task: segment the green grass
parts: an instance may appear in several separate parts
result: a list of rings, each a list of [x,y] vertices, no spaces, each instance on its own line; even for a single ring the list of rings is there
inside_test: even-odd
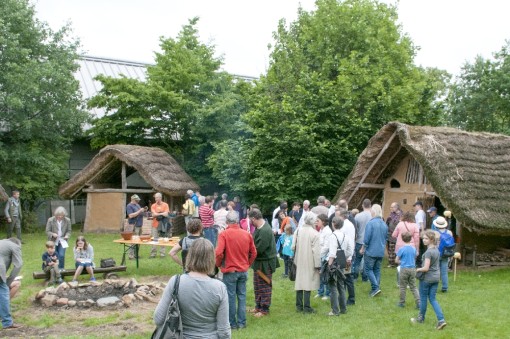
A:
[[[438,294],[438,300],[443,310],[448,326],[441,332],[435,330],[436,317],[429,304],[425,325],[412,325],[409,319],[417,314],[410,291],[407,296],[407,307],[403,309],[397,307],[399,291],[396,285],[395,269],[383,268],[381,286],[382,294],[375,298],[369,298],[370,284],[358,282],[356,286],[356,305],[348,308],[348,313],[339,317],[327,317],[330,307],[327,301],[312,299],[312,307],[316,308],[318,314],[308,315],[295,313],[295,296],[293,283],[280,277],[283,270],[283,266],[274,276],[271,315],[257,320],[248,314],[248,328],[233,332],[233,338],[329,338],[333,337],[354,338],[426,338],[433,336],[440,338],[473,338],[492,337],[497,338],[510,337],[510,329],[506,326],[508,305],[508,282],[510,275],[510,268],[489,271],[479,270],[463,270],[457,272],[457,280],[453,283],[453,273],[450,274],[450,288],[447,294]],[[33,281],[31,272],[40,270],[40,257],[44,250],[45,235],[41,233],[24,235],[25,244],[22,249],[24,262],[22,273],[24,277],[20,295],[13,302],[15,320],[29,326],[48,328],[54,326],[62,326],[65,320],[54,316],[50,310],[45,316],[34,319],[22,311],[32,305],[33,297],[41,287],[41,280]],[[166,280],[172,275],[180,272],[180,268],[169,258],[148,260],[150,246],[142,246],[140,266],[137,270],[134,261],[128,261],[128,271],[119,273],[121,278],[163,276]],[[112,242],[119,235],[111,234],[86,234],[86,238],[94,245],[96,262],[102,258],[113,257],[120,265],[122,246]],[[84,319],[83,326],[93,327],[128,319],[137,323],[152,324],[151,314],[138,313],[135,308],[116,310],[109,316]],[[253,307],[252,271],[248,283],[248,307]],[[87,334],[86,338],[115,338],[115,333],[97,333],[97,336]],[[69,248],[66,255],[66,267],[73,267],[72,252]],[[150,333],[143,335],[133,335],[129,338],[147,337]],[[75,231],[71,240],[74,241],[79,232]]]

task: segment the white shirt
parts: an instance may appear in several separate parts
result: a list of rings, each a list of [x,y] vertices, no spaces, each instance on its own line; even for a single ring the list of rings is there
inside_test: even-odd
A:
[[[338,248],[338,244],[340,244],[345,253],[347,260],[351,260],[354,250],[352,246],[348,236],[347,236],[340,230],[335,230],[329,238],[329,249],[328,258],[336,258],[336,253]],[[337,241],[338,238],[338,243]]]
[[[214,220],[214,224],[219,226],[223,228],[224,230],[226,227],[226,217],[228,213],[228,212],[226,209],[222,208],[214,212],[213,218]]]
[[[420,230],[423,230],[426,222],[426,216],[424,211],[422,210],[418,210],[415,215],[415,219],[416,223],[419,227]]]
[[[312,211],[308,210],[308,211],[303,210],[303,212],[298,224],[298,228],[300,228],[303,224],[304,226],[304,220],[306,215]]]
[[[332,205],[329,207],[328,218],[336,212],[336,208],[335,205]]]
[[[319,237],[320,244],[321,248],[321,259],[326,257],[329,251],[329,237],[331,236],[332,232],[332,231],[329,226],[325,226],[324,228],[320,230]]]
[[[278,214],[280,210],[280,207],[277,207],[273,212],[271,225],[272,227],[273,233],[276,232],[280,232],[278,217]]]
[[[345,218],[343,226],[341,230],[349,239],[349,241],[351,242],[351,246],[354,250],[355,246],[355,227],[350,220],[346,219]]]

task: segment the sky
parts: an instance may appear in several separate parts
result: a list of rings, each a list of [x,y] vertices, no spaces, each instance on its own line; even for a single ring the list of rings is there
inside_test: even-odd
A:
[[[200,17],[198,28],[202,42],[215,45],[217,56],[223,56],[225,70],[233,74],[257,77],[268,69],[269,61],[268,44],[272,43],[272,33],[276,30],[279,20],[284,18],[288,24],[296,19],[299,5],[308,12],[316,8],[314,0],[132,0],[31,0],[35,6],[37,19],[48,23],[51,28],[58,29],[70,21],[74,35],[80,39],[84,55],[150,63],[154,62],[154,51],[159,51],[159,37],[175,37],[188,20],[196,16]],[[505,40],[510,38],[510,27],[508,20],[510,0],[400,0],[398,4],[399,22],[402,28],[419,48],[415,60],[416,65],[444,69],[454,75],[459,74],[462,66],[467,62],[473,62],[478,54],[488,59],[505,44]],[[395,4],[396,0],[385,0],[381,2]]]

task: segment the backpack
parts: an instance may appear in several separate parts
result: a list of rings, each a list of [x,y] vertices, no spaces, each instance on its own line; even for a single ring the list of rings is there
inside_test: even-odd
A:
[[[151,337],[153,339],[165,339],[170,338],[183,339],[183,331],[182,320],[178,300],[178,294],[180,278],[180,275],[177,275],[175,281],[172,295],[169,304],[165,321],[162,325],[157,327],[154,331]]]
[[[456,247],[455,241],[452,235],[447,232],[449,231],[444,231],[446,232],[440,232],[440,237],[439,250],[441,257],[446,258],[451,257],[454,255],[455,251],[455,245]]]

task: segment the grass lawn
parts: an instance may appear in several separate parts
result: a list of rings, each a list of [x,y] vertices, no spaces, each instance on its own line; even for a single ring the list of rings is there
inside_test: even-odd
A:
[[[375,298],[369,298],[370,284],[358,282],[356,286],[356,306],[348,306],[348,313],[339,317],[325,316],[330,310],[329,301],[313,299],[312,305],[318,313],[311,315],[295,313],[295,296],[293,283],[281,277],[284,263],[274,276],[271,314],[258,320],[247,314],[248,324],[246,329],[233,332],[233,338],[330,338],[334,337],[353,338],[427,338],[431,336],[442,338],[510,338],[510,329],[507,325],[509,268],[494,270],[462,270],[457,272],[457,281],[453,283],[453,273],[450,274],[450,285],[448,294],[438,294],[438,300],[443,310],[448,326],[442,331],[435,331],[436,318],[429,303],[425,324],[412,325],[408,319],[417,315],[410,291],[407,296],[407,307],[403,309],[397,306],[399,291],[396,285],[395,269],[383,268],[382,273],[381,294]],[[66,326],[69,312],[48,310],[36,316],[30,313],[35,295],[42,287],[41,280],[32,280],[32,272],[41,269],[41,256],[45,249],[45,233],[23,235],[26,243],[22,248],[24,264],[22,271],[23,279],[20,294],[11,304],[15,321],[31,327],[50,329],[55,326]],[[114,325],[122,321],[144,325],[141,332],[122,335],[131,338],[146,338],[150,336],[148,329],[152,328],[152,313],[150,309],[157,305],[145,304],[145,313],[135,307],[124,309],[113,310],[107,316],[95,314],[93,310],[78,320],[78,325],[84,328],[98,328],[84,336],[79,332],[57,337],[75,338],[114,338],[120,336],[104,325]],[[151,279],[157,276],[166,280],[172,275],[180,272],[180,268],[168,257],[148,260],[150,246],[142,246],[140,266],[137,270],[134,261],[128,261],[128,272],[118,272],[121,278]],[[96,265],[102,258],[113,257],[120,265],[122,246],[111,241],[121,237],[115,234],[84,234],[94,247]],[[252,271],[250,274],[247,296],[248,307],[253,307]],[[66,268],[74,267],[71,248],[66,252]],[[73,246],[78,232],[74,231],[71,240]],[[0,338],[8,334],[0,331]],[[88,276],[81,276],[82,281],[86,281]]]

